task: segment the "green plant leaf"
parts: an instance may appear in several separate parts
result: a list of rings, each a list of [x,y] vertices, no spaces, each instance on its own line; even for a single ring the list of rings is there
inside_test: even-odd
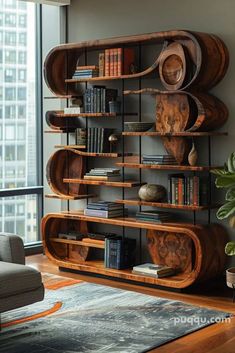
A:
[[[221,176],[217,177],[215,181],[215,184],[217,188],[229,188],[235,186],[235,174],[230,174],[232,175]]]
[[[221,220],[226,218],[230,216],[235,213],[235,200],[226,203],[222,206],[221,206],[217,212],[217,218]]]
[[[230,173],[234,173],[235,171],[235,152],[233,152],[229,157],[227,163],[228,170]]]
[[[234,256],[235,254],[235,242],[228,242],[225,247],[225,253],[230,256]]]
[[[227,171],[224,169],[215,169],[211,170],[211,173],[216,175],[223,176],[227,174]]]
[[[226,193],[225,200],[227,201],[231,201],[235,200],[235,187],[231,187],[233,188],[228,189]]]

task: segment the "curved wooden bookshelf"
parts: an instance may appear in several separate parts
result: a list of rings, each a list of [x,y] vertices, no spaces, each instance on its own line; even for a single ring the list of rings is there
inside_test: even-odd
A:
[[[120,167],[130,168],[141,169],[148,169],[165,170],[184,171],[195,171],[199,172],[204,171],[208,171],[214,169],[219,169],[223,167],[221,166],[202,166],[174,165],[158,165],[150,164],[152,165],[146,164],[135,163],[121,162],[117,162],[116,165]]]
[[[118,199],[114,201],[121,204],[123,204],[137,206],[145,206],[161,208],[165,208],[182,210],[187,211],[201,211],[211,209],[215,209],[221,206],[218,205],[205,205],[201,206],[187,205],[181,205],[171,204],[164,202],[151,202],[143,201],[139,199],[126,199],[120,200],[122,199]]]
[[[87,194],[75,196],[66,195],[54,194],[46,194],[45,197],[48,198],[53,199],[70,200],[78,200],[92,198],[96,197],[98,195],[92,194]]]
[[[209,172],[218,166],[211,166],[211,153],[210,136],[226,136],[227,132],[213,132],[227,121],[228,111],[224,103],[214,96],[208,93],[224,76],[228,68],[229,56],[225,44],[216,35],[189,31],[177,30],[152,33],[148,34],[60,45],[52,49],[45,58],[44,69],[45,82],[53,94],[60,99],[68,99],[82,96],[84,92],[84,82],[95,83],[100,81],[109,82],[123,80],[122,103],[126,103],[123,98],[135,93],[140,98],[142,94],[152,94],[156,102],[156,131],[139,132],[123,131],[122,136],[145,136],[160,137],[167,152],[175,158],[177,165],[149,165],[140,163],[141,147],[140,141],[138,155],[124,152],[124,138],[122,145],[122,153],[92,153],[81,150],[81,146],[71,145],[56,146],[61,148],[51,156],[47,166],[47,180],[54,194],[48,197],[66,200],[76,200],[96,196],[88,193],[88,185],[100,186],[121,187],[123,195],[117,202],[122,204],[137,206],[147,206],[195,212],[208,209],[208,225],[193,225],[189,223],[165,223],[143,222],[133,217],[103,218],[85,216],[83,211],[75,211],[50,214],[45,216],[42,221],[43,241],[46,255],[56,264],[61,267],[145,283],[174,288],[185,288],[197,282],[208,280],[221,274],[224,268],[225,261],[224,246],[227,240],[227,234],[222,226],[210,223],[210,209],[218,207],[210,201],[211,205],[206,206],[172,205],[165,203],[141,201],[137,199],[126,199],[124,188],[130,188],[142,185],[141,169],[195,172]],[[104,267],[104,262],[90,257],[97,244],[83,241],[73,241],[58,238],[59,233],[73,231],[81,232],[86,235],[93,223],[108,224],[113,226],[147,230],[146,236],[149,250],[153,262],[156,263],[156,247],[158,236],[171,239],[186,239],[186,243],[192,244],[191,248],[186,246],[183,251],[191,250],[189,270],[170,277],[160,279],[131,273],[131,269],[115,270]],[[145,68],[139,67],[139,71],[128,75],[108,76],[80,79],[72,78],[79,59],[82,64],[90,52],[106,50],[104,49],[134,47],[140,58],[144,48],[150,44],[156,52],[152,59],[152,65]],[[120,167],[140,169],[138,181],[126,180],[124,168],[124,180],[118,182],[83,179],[88,161],[87,157],[123,158],[115,164]],[[84,122],[79,118],[111,118],[120,115],[123,129],[125,115],[136,115],[136,113],[126,113],[122,110],[122,114],[98,113],[65,114],[61,111],[50,111],[47,116],[48,124],[51,128],[47,133],[71,133]],[[194,138],[208,137],[208,165],[188,166],[187,162]],[[156,88],[161,84],[161,89],[149,88],[133,91],[125,91],[124,80],[135,79],[141,80],[148,78],[158,81]],[[138,107],[138,120],[142,121],[141,103]],[[104,243],[97,250],[104,248]],[[89,120],[85,120],[88,128]]]
[[[140,222],[130,218],[125,218],[105,219],[85,216],[78,212],[71,213],[53,214],[49,214],[44,217],[42,221],[42,231],[45,253],[53,263],[61,267],[101,274],[119,278],[169,287],[174,288],[184,288],[194,283],[214,277],[222,272],[225,261],[224,246],[227,236],[224,228],[217,224],[206,226],[195,226],[188,224],[155,224],[147,222]],[[131,270],[116,270],[104,268],[103,261],[79,261],[75,258],[68,257],[68,247],[75,244],[68,244],[67,239],[64,245],[61,241],[56,243],[57,247],[54,247],[56,234],[60,229],[61,221],[65,224],[67,219],[74,224],[81,225],[85,228],[84,222],[93,222],[104,223],[135,228],[153,229],[158,232],[171,232],[188,236],[193,242],[195,254],[195,261],[192,271],[188,273],[181,273],[177,275],[166,278],[154,278],[140,275],[132,274]],[[201,255],[206,253],[206,257]]]

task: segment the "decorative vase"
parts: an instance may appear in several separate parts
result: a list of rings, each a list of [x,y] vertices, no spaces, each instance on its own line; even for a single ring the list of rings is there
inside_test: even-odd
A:
[[[233,267],[226,270],[226,278],[227,286],[230,288],[235,289],[235,267]]]
[[[159,201],[163,200],[166,196],[166,190],[164,186],[155,184],[146,184],[140,187],[138,194],[140,199],[144,201]]]
[[[195,145],[196,144],[192,143],[192,148],[188,156],[188,162],[190,166],[195,166],[197,162],[198,156],[197,149],[196,151]]]

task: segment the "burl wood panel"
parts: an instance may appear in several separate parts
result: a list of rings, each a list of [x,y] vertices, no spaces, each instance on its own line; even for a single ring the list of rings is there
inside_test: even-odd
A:
[[[55,152],[50,158],[47,164],[46,171],[46,175],[48,183],[51,189],[55,194],[62,195],[78,196],[80,194],[86,194],[84,186],[79,184],[72,184],[64,183],[63,178],[81,178],[84,174],[85,166],[85,162],[82,156],[79,155],[71,150],[64,150],[62,149]]]
[[[148,230],[146,233],[148,248],[150,254],[152,259],[153,263],[161,265],[165,265],[173,268],[180,272],[188,273],[192,271],[193,265],[193,256],[192,258],[193,244],[191,239],[187,236],[180,234],[172,232],[160,232],[152,230]]]

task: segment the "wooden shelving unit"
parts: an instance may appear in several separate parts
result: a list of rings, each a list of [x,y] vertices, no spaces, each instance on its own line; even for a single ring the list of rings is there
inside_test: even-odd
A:
[[[57,150],[50,158],[47,168],[48,182],[54,194],[47,195],[48,198],[56,198],[67,201],[67,211],[46,215],[42,221],[43,241],[46,255],[56,264],[61,267],[143,283],[175,288],[185,288],[199,281],[210,280],[222,272],[225,263],[224,246],[226,239],[226,232],[222,226],[211,224],[211,210],[218,207],[212,200],[210,170],[221,166],[211,166],[212,139],[227,136],[227,132],[217,131],[227,121],[228,111],[225,104],[207,92],[224,77],[228,64],[228,52],[223,42],[217,37],[204,33],[181,31],[170,31],[149,34],[62,45],[51,50],[45,61],[45,80],[51,91],[55,94],[54,98],[67,99],[81,97],[89,85],[104,81],[108,86],[110,82],[119,81],[122,109],[120,114],[110,113],[92,113],[66,114],[62,111],[49,111],[46,118],[51,129],[45,133],[67,133],[67,145],[56,145]],[[189,270],[180,272],[175,276],[160,279],[133,274],[130,269],[116,270],[104,267],[104,262],[90,257],[92,248],[104,249],[104,244],[63,239],[57,238],[60,232],[78,231],[87,234],[90,226],[97,223],[121,228],[125,238],[125,227],[134,228],[139,240],[139,262],[141,262],[142,240],[146,233],[149,252],[154,263],[156,253],[160,251],[157,244],[159,237],[170,237],[186,243],[190,242],[192,256]],[[150,202],[138,200],[138,196],[131,198],[126,197],[127,189],[143,185],[142,169],[161,171],[185,172],[194,176],[202,172],[208,175],[209,205],[177,205],[164,202]],[[70,201],[91,198],[97,196],[88,190],[88,186],[105,186],[121,188],[121,196],[115,201],[123,205],[136,206],[139,212],[144,206],[184,211],[190,211],[191,219],[187,222],[164,223],[144,222],[134,217],[102,218],[85,216],[83,211],[70,210]],[[122,140],[121,153],[94,153],[83,151],[81,147],[70,143],[70,133],[80,126],[80,122],[85,120],[85,127],[89,128],[90,118],[112,118],[119,117]],[[125,48],[130,46],[135,49],[138,65],[138,72],[116,76],[104,76],[82,79],[72,79],[78,59],[86,66],[91,60],[89,54],[111,48]],[[114,164],[122,169],[123,179],[117,182],[84,179],[85,161],[91,166],[93,160],[88,157],[121,158]],[[167,151],[175,157],[177,164],[171,165],[141,164],[142,142],[144,137],[159,137]],[[137,116],[140,123],[143,119],[142,94],[150,94],[156,107],[156,131],[138,132],[124,131],[125,116]],[[191,166],[186,163],[190,147],[197,138],[207,139],[208,161],[203,165],[199,164]],[[154,47],[161,44],[161,50],[150,67],[142,68],[142,62],[145,46]],[[138,152],[134,154],[125,151],[125,141],[126,137],[138,137]],[[133,93],[138,99],[136,106],[137,113],[126,113],[126,100],[130,99]],[[126,180],[126,168],[139,169],[138,181]],[[200,211],[207,211],[208,221],[206,225],[197,224],[196,214]],[[148,77],[159,82],[155,88],[143,88],[142,81]],[[126,83],[130,78],[138,89],[127,91]],[[181,67],[175,66],[173,57],[177,57]],[[158,89],[160,80],[163,89]]]

